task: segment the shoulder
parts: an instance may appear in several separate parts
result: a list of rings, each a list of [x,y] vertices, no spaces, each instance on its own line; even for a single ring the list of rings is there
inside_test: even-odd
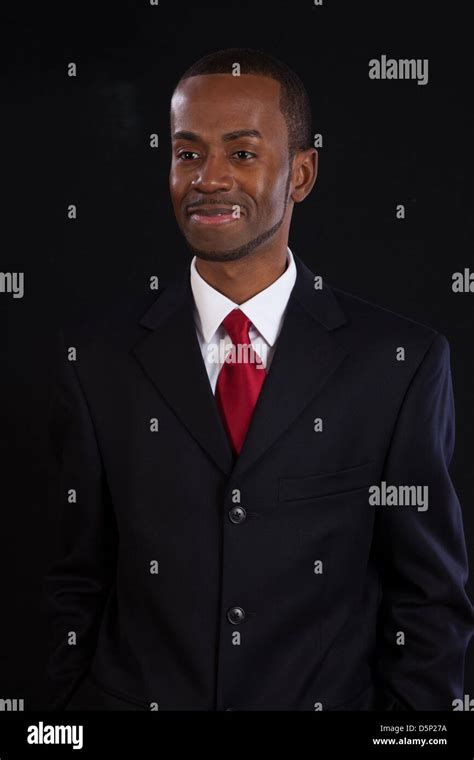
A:
[[[432,347],[444,352],[449,351],[449,344],[445,336],[432,326],[418,321],[407,315],[402,314],[362,298],[336,287],[329,285],[331,290],[347,319],[347,339],[354,346],[376,349],[384,346],[397,347],[408,349],[420,359]]]
[[[132,345],[143,335],[144,329],[140,324],[141,319],[160,298],[168,286],[164,282],[159,293],[152,291],[122,297],[98,310],[67,321],[61,325],[58,331],[59,338],[63,345],[70,347],[76,347],[88,352],[107,351]]]

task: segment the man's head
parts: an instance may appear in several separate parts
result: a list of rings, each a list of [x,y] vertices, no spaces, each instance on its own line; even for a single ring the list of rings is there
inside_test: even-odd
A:
[[[294,202],[301,202],[313,188],[317,172],[317,152],[312,145],[311,113],[308,95],[296,74],[285,64],[262,52],[237,48],[220,51],[206,56],[190,67],[181,78],[173,94],[171,105],[172,160],[170,174],[170,192],[178,224],[192,252],[201,258],[212,261],[229,261],[239,259],[263,248],[277,236],[287,241]],[[235,75],[237,63],[240,75]]]

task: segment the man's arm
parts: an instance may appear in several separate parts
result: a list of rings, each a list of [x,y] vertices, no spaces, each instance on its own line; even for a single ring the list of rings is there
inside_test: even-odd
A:
[[[76,687],[88,671],[95,650],[101,618],[110,587],[115,577],[117,537],[117,529],[92,419],[75,368],[76,363],[80,363],[80,354],[76,362],[68,360],[66,344],[61,338],[58,380],[53,397],[50,418],[50,437],[58,465],[58,492],[57,557],[43,580],[43,584],[49,631],[49,658],[46,675],[47,705],[50,709],[63,709]]]
[[[428,485],[428,508],[424,511],[414,506],[378,506],[374,539],[374,548],[379,558],[382,576],[383,593],[378,634],[378,656],[377,671],[385,699],[385,709],[450,710],[454,698],[462,697],[465,653],[474,629],[473,609],[465,590],[468,568],[461,509],[448,471],[454,447],[454,406],[448,342],[444,336],[437,334],[411,381],[399,414],[386,460],[382,478],[389,485]]]

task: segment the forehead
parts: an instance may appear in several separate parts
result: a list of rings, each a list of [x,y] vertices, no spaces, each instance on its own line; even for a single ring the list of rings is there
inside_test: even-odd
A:
[[[230,74],[213,74],[191,77],[181,82],[174,94],[171,103],[171,122],[174,129],[182,129],[200,133],[216,131],[221,133],[238,129],[255,128],[262,132],[264,138],[270,139],[280,134],[286,138],[286,123],[279,107],[280,95],[280,83],[270,77],[247,74],[235,77]]]

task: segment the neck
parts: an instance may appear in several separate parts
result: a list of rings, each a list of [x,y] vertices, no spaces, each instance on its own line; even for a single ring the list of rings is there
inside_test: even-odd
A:
[[[214,262],[196,258],[196,268],[201,277],[212,287],[224,295],[235,303],[240,305],[268,287],[282,275],[287,267],[287,244],[277,250],[273,249],[245,257],[240,260],[225,262]]]

